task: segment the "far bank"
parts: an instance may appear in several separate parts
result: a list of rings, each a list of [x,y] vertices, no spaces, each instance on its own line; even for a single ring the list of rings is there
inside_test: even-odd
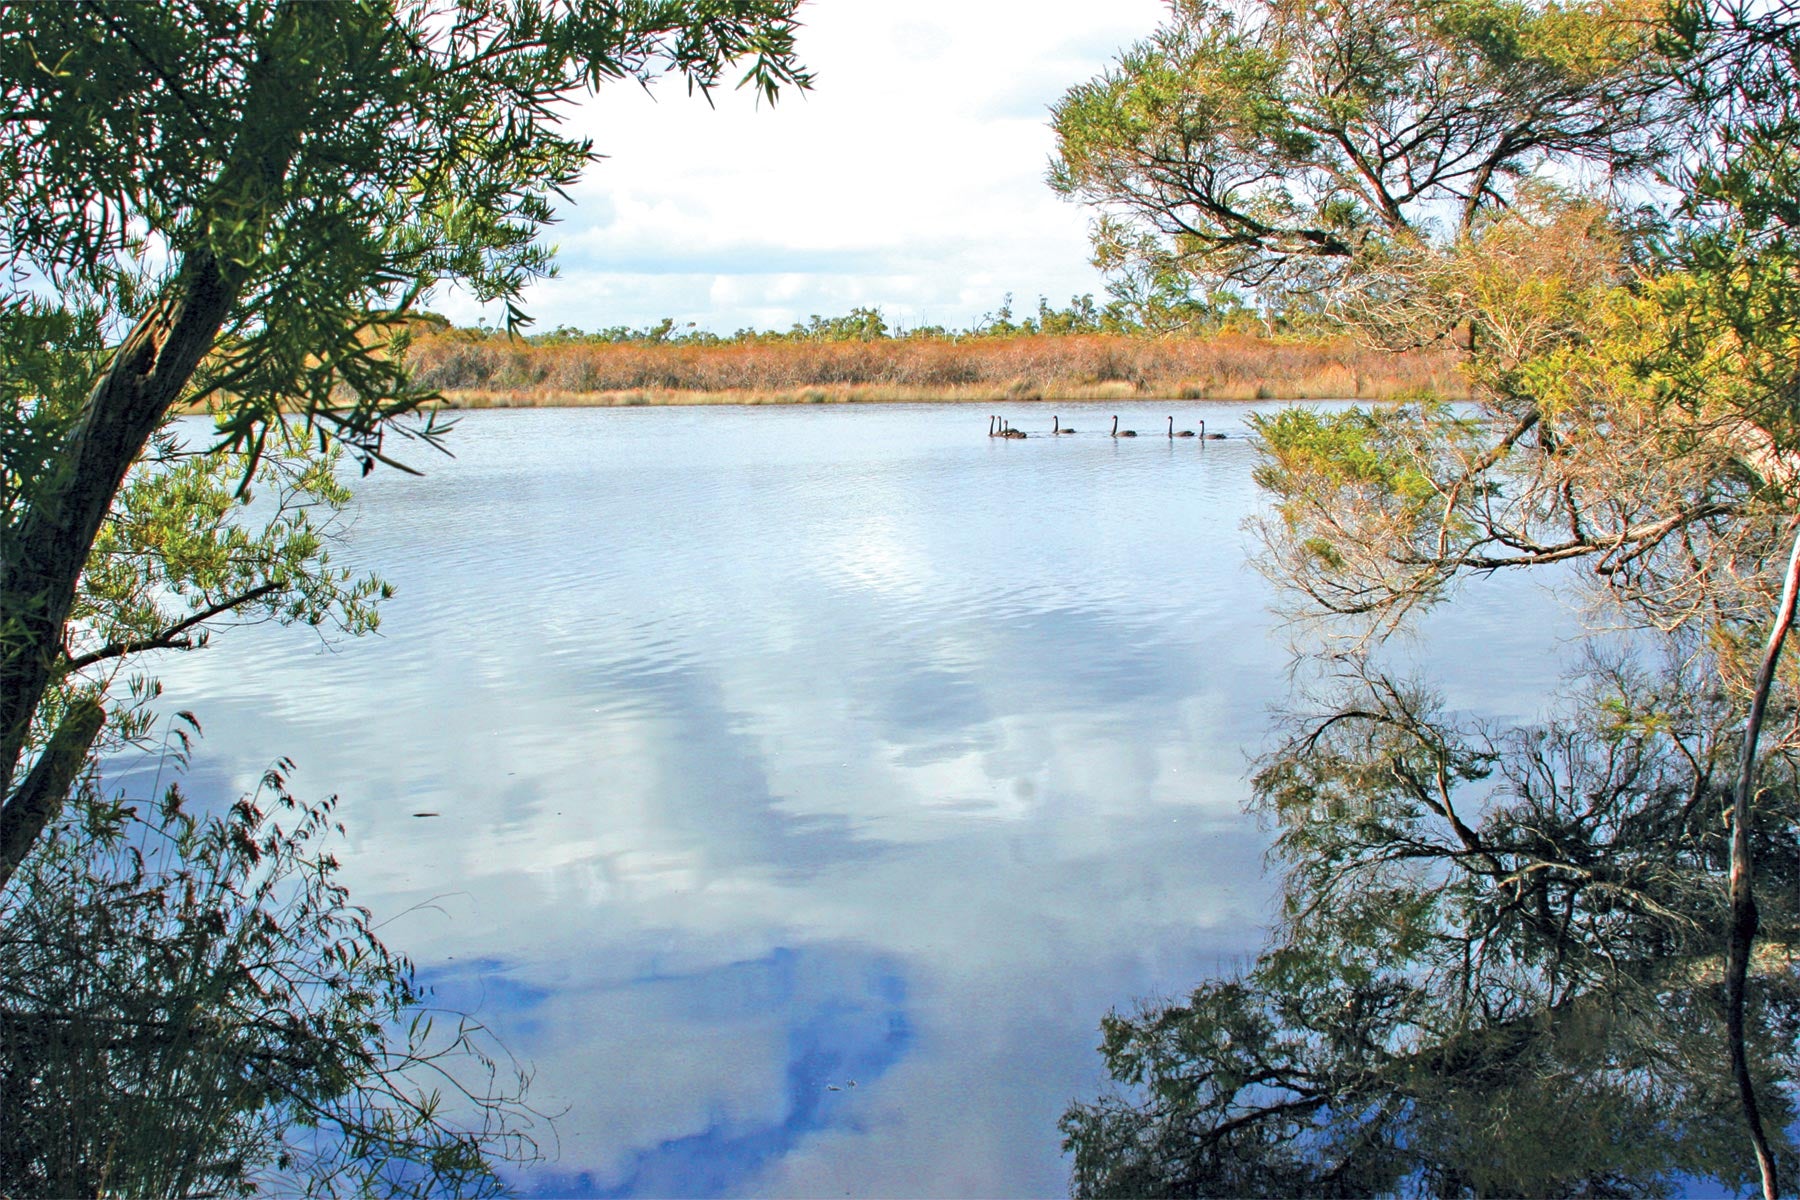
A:
[[[449,408],[478,408],[910,402],[1019,403],[1043,401],[1396,399],[1427,395],[1457,399],[1467,395],[1458,351],[1447,346],[1394,354],[1344,338],[1259,337],[1233,332],[1201,338],[1143,338],[1118,335],[1045,335],[957,338],[887,338],[864,341],[752,340],[711,344],[611,342],[535,344],[481,331],[449,330],[419,337],[407,354],[420,382],[444,393]]]

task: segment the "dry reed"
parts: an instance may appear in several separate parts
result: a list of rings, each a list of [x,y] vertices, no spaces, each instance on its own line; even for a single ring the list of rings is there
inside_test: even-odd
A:
[[[1393,355],[1346,339],[1264,338],[1230,332],[1203,339],[1154,339],[1109,335],[1030,336],[825,342],[760,340],[725,343],[573,343],[534,345],[460,330],[421,337],[409,353],[418,378],[460,407],[597,406],[687,403],[760,403],[1121,399],[1136,396],[1200,400],[1386,398],[1427,392],[1450,398],[1467,395],[1456,351],[1446,348]]]

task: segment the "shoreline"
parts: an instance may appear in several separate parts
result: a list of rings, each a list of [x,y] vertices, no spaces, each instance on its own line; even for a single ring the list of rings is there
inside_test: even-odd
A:
[[[533,343],[463,330],[420,337],[404,351],[416,383],[443,395],[446,408],[687,406],[804,404],[1104,402],[1123,403],[1147,398],[1235,402],[1340,399],[1379,401],[1431,395],[1453,400],[1467,395],[1461,352],[1450,346],[1394,354],[1342,338],[1263,338],[1231,333],[1202,338],[1153,339],[1101,334],[1012,336],[987,338],[663,343],[580,341]]]
[[[1166,390],[1120,383],[1067,388],[1027,389],[973,386],[949,389],[909,388],[879,385],[813,386],[782,390],[734,389],[711,391],[680,389],[635,389],[611,391],[575,392],[547,389],[513,390],[446,389],[437,407],[445,411],[476,411],[497,409],[829,405],[862,404],[1016,404],[1128,402],[1183,404],[1358,400],[1374,403],[1393,403],[1418,397],[1401,394],[1346,395],[1344,389],[1282,388],[1265,385],[1206,389],[1207,394],[1190,394],[1198,389],[1173,385]],[[1460,389],[1434,393],[1434,397],[1449,400],[1467,399]]]

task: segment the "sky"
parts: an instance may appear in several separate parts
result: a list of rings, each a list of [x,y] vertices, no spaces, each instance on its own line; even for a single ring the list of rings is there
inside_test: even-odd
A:
[[[748,91],[719,90],[712,107],[671,78],[650,92],[617,84],[574,110],[568,121],[605,155],[573,190],[548,238],[559,250],[560,277],[534,285],[525,298],[538,330],[648,325],[667,317],[725,334],[747,326],[782,329],[813,314],[839,316],[858,306],[879,308],[892,326],[967,326],[1014,296],[1015,312],[1033,312],[1041,294],[1060,307],[1080,293],[1104,294],[1104,283],[1088,262],[1088,213],[1052,193],[1044,179],[1053,144],[1048,108],[1067,88],[1093,77],[1129,43],[1150,33],[1166,11],[1163,0],[812,0],[801,8],[800,58],[816,75],[813,91],[758,106]],[[466,295],[439,296],[433,306],[461,324],[484,315]]]

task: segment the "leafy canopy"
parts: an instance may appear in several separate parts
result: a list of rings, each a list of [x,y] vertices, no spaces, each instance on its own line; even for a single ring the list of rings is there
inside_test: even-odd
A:
[[[1167,22],[1096,78],[1070,89],[1052,109],[1056,148],[1048,179],[1057,192],[1094,208],[1095,263],[1114,277],[1116,292],[1149,305],[1175,305],[1190,291],[1227,286],[1255,290],[1272,302],[1339,283],[1362,255],[1465,235],[1484,211],[1511,203],[1520,188],[1549,165],[1583,163],[1620,175],[1653,163],[1666,127],[1658,123],[1666,77],[1658,71],[1651,23],[1659,8],[1648,0],[1597,0],[1549,5],[1510,0],[1462,0],[1425,4],[1399,0],[1259,0],[1248,5],[1176,0]]]
[[[1661,1194],[1698,1175],[1778,1193],[1778,1164],[1790,1162],[1796,1052],[1794,879],[1800,672],[1782,658],[1784,576],[1800,510],[1800,259],[1793,185],[1800,176],[1800,26],[1794,5],[1705,0],[1670,5],[1396,3],[1176,7],[1169,25],[1059,109],[1060,186],[1100,208],[1099,257],[1119,272],[1156,272],[1174,288],[1299,288],[1373,343],[1408,347],[1465,332],[1474,404],[1270,413],[1259,422],[1262,563],[1332,687],[1300,710],[1254,780],[1282,874],[1281,925],[1243,979],[1204,984],[1190,1000],[1108,1020],[1105,1052],[1121,1091],[1065,1115],[1078,1192],[1094,1194]],[[1469,580],[1525,569],[1566,592],[1585,580],[1598,617],[1568,701],[1536,725],[1484,729],[1379,665],[1386,639]],[[1614,633],[1656,668],[1602,653]],[[1467,112],[1442,100],[1501,90]],[[1255,100],[1237,90],[1252,71],[1267,90]]]
[[[285,828],[252,804],[217,820],[191,824],[172,809],[146,836],[172,847],[167,871],[145,866],[142,849],[92,832],[118,816],[87,784],[99,748],[144,734],[155,682],[129,669],[149,651],[198,648],[220,622],[277,619],[356,633],[372,627],[387,586],[332,561],[343,457],[397,465],[393,437],[440,438],[403,354],[419,304],[451,285],[504,305],[512,328],[525,286],[552,270],[543,235],[559,198],[596,151],[558,125],[563,108],[600,85],[674,75],[708,92],[735,72],[766,101],[809,80],[793,55],[798,0],[181,0],[157,5],[92,2],[0,7],[0,883],[1,1031],[7,1043],[8,1182],[44,1194],[245,1189],[271,1172],[333,1194],[443,1187],[492,1190],[486,1132],[460,1135],[403,1075],[427,1053],[421,1027],[390,1029],[418,1000],[408,970],[347,902],[315,844],[330,820],[324,808],[299,809],[272,780]],[[189,410],[213,415],[211,446],[177,436],[171,422]],[[476,1109],[491,1116],[504,1100],[475,1094]]]
[[[248,611],[353,630],[368,627],[380,582],[351,579],[329,564],[322,535],[343,495],[331,478],[334,445],[363,463],[392,462],[391,435],[439,438],[402,356],[415,307],[435,290],[453,285],[504,304],[514,325],[523,288],[552,268],[542,235],[557,199],[596,152],[557,123],[564,106],[608,81],[645,84],[667,72],[706,92],[742,64],[742,82],[767,99],[809,80],[794,58],[796,0],[507,0],[139,5],[100,3],[7,7],[0,15],[0,336],[0,880],[10,873],[69,788],[70,773],[99,729],[108,669],[142,649],[199,645],[207,622]],[[197,407],[214,413],[219,454],[183,462],[187,450],[159,435],[173,415]],[[228,484],[245,500],[256,485],[279,493],[278,515],[257,534],[224,503]]]

